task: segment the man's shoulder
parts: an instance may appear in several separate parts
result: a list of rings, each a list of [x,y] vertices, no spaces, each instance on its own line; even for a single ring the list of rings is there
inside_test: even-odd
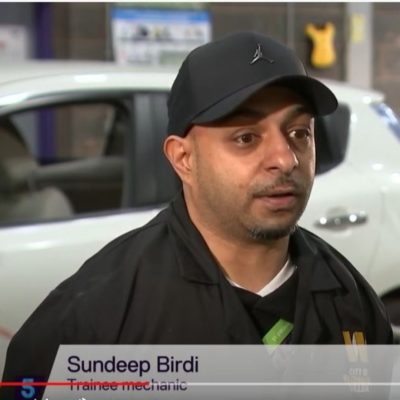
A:
[[[139,246],[142,251],[149,246],[158,246],[162,241],[166,239],[168,227],[168,222],[170,217],[170,213],[168,209],[164,209],[158,213],[155,217],[148,222],[146,224],[122,234],[109,242],[92,256],[88,261],[96,261],[109,256],[113,257],[119,253],[123,253],[126,251],[131,250],[135,247]]]
[[[338,250],[322,238],[314,233],[304,228],[299,227],[300,234],[305,238],[306,242],[310,245],[311,249],[318,252],[324,259],[329,261],[338,265],[338,267],[343,267],[347,270],[356,270],[358,275],[359,273],[355,268],[351,262]]]
[[[353,264],[339,251],[319,236],[303,228],[299,228],[303,236],[316,253],[318,259],[323,260],[324,264],[328,266],[330,271],[343,286],[347,290],[356,290],[363,299],[368,299],[368,302],[378,303],[378,307],[382,309],[381,301],[373,288],[367,280]]]
[[[65,286],[71,286],[71,284],[79,286],[90,284],[92,287],[95,280],[99,284],[108,280],[116,281],[118,276],[122,280],[134,274],[138,266],[154,259],[162,257],[168,247],[169,229],[168,230],[169,210],[164,209],[146,224],[123,234],[111,241],[87,260],[75,274],[61,284],[57,289],[61,289]]]
[[[89,340],[96,342],[98,326],[102,326],[105,333],[101,335],[107,338],[107,331],[111,335],[115,333],[116,328],[111,329],[112,326],[119,326],[123,318],[123,314],[131,295],[132,287],[136,283],[139,267],[154,264],[156,259],[161,260],[165,252],[168,233],[168,219],[167,210],[163,210],[152,220],[145,225],[124,234],[113,240],[86,261],[77,272],[58,285],[41,304],[25,324],[24,330],[32,331],[36,326],[40,326],[50,321],[57,321],[57,324],[63,332],[63,337],[73,337],[79,342],[80,337],[83,343]],[[103,324],[104,315],[107,315],[107,324]],[[160,251],[161,247],[165,251]],[[159,268],[161,263],[157,263]]]

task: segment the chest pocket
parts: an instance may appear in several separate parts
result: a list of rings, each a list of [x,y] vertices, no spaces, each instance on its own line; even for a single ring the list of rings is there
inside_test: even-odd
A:
[[[352,298],[351,299],[334,292],[320,292],[314,294],[314,302],[316,311],[321,324],[321,337],[322,343],[339,344],[366,344],[363,324],[362,319],[363,311],[359,302],[353,304],[356,299]]]
[[[343,344],[342,325],[336,308],[332,300],[333,294],[332,292],[318,292],[314,294],[314,302],[317,315],[321,325],[321,334],[319,340],[320,343],[338,344]]]

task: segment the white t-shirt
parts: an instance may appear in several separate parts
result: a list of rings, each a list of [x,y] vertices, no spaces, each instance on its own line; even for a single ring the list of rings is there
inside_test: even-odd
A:
[[[288,259],[283,267],[275,277],[261,289],[255,293],[260,296],[264,297],[278,289],[281,286],[292,276],[296,269],[296,267],[291,261],[289,256]],[[246,289],[241,286],[227,277],[226,277],[232,286],[239,287],[237,288]]]

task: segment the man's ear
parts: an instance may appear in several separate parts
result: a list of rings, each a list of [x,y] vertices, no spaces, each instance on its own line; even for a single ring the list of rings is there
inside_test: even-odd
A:
[[[175,171],[179,176],[182,181],[187,183],[190,179],[192,171],[191,161],[192,151],[192,144],[188,137],[183,138],[179,136],[173,135],[169,135],[166,139],[163,147],[165,155],[171,164]]]

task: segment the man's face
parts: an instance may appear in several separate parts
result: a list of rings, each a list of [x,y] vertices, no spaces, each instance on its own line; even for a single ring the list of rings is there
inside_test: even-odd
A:
[[[192,175],[190,181],[189,205],[195,208],[203,223],[228,235],[250,238],[263,241],[284,237],[293,230],[307,203],[312,186],[315,168],[315,151],[313,131],[313,117],[304,100],[288,89],[281,87],[268,87],[257,93],[222,121],[205,126],[193,126],[186,139],[192,141]]]

